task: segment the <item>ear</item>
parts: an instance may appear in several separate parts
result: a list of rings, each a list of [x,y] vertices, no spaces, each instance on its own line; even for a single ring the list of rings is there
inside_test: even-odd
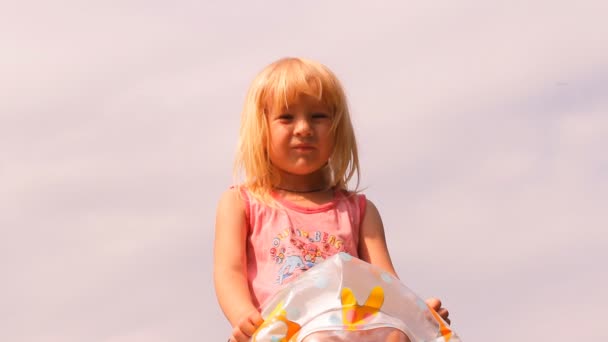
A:
[[[345,306],[352,306],[357,304],[356,299],[352,291],[348,288],[343,288],[341,292],[341,297],[342,305]]]
[[[365,306],[370,307],[376,309],[381,309],[379,308],[383,305],[384,299],[384,293],[382,287],[378,286],[375,286],[370,293],[370,294],[365,303]]]

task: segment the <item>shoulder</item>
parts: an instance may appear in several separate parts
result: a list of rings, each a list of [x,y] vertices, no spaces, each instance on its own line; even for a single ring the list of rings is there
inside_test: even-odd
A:
[[[362,223],[377,223],[381,219],[379,211],[377,207],[374,202],[369,199],[364,196],[366,195],[361,195],[360,201],[360,205],[362,217]]]
[[[362,218],[365,214],[370,203],[373,207],[373,203],[367,199],[365,194],[361,192],[343,190],[339,190],[343,193],[343,198],[350,202],[358,208]]]
[[[364,200],[368,197],[362,192],[355,191],[343,189],[336,189],[335,191],[338,193],[341,198],[352,201],[359,201]]]
[[[361,201],[365,202],[366,207],[371,210],[376,211],[377,211],[377,208],[373,201],[369,199],[369,198],[362,194],[361,195]]]
[[[218,205],[218,211],[231,210],[238,210],[244,212],[246,208],[247,196],[243,188],[235,187],[231,187],[222,193],[219,200]]]

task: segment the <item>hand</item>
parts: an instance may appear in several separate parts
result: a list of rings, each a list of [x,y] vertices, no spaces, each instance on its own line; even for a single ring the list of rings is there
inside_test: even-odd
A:
[[[256,310],[254,310],[240,320],[237,325],[233,329],[232,334],[228,341],[231,342],[248,342],[259,326],[263,323],[263,319],[260,313]]]
[[[452,323],[451,322],[449,318],[448,319],[449,314],[448,310],[446,308],[442,308],[441,305],[441,301],[437,298],[432,297],[430,298],[429,298],[425,301],[427,305],[437,312],[448,325]]]

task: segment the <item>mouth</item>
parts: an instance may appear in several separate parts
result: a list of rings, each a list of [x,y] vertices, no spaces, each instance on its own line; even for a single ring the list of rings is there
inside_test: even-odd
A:
[[[293,146],[293,149],[303,151],[307,151],[312,150],[315,148],[311,145],[304,144],[301,144]]]

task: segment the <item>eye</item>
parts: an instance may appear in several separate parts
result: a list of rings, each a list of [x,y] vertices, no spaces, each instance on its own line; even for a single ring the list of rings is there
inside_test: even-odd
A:
[[[312,116],[313,119],[324,119],[329,118],[329,115],[325,113],[321,112],[317,112],[319,113],[313,113]]]
[[[293,119],[293,115],[288,113],[284,113],[278,116],[278,120],[282,121],[283,122],[287,122],[292,120]]]

